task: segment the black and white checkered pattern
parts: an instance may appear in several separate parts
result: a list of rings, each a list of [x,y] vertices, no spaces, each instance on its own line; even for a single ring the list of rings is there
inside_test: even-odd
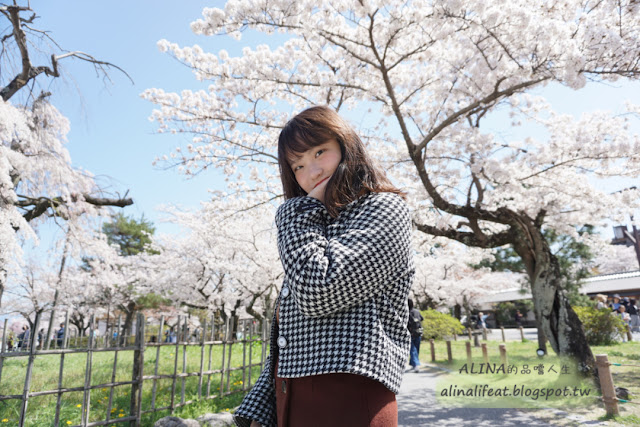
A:
[[[287,200],[277,209],[278,247],[285,274],[284,283],[276,304],[280,303],[280,323],[271,330],[271,357],[262,374],[235,414],[235,422],[242,427],[248,427],[252,418],[266,426],[276,426],[275,393],[273,382],[273,371],[277,357],[279,376],[291,378],[330,373],[349,373],[363,375],[381,382],[394,393],[398,393],[410,346],[410,336],[406,326],[408,319],[407,297],[415,272],[410,241],[412,227],[408,206],[400,196],[392,193],[372,193],[348,204],[334,220],[319,200],[306,196]]]

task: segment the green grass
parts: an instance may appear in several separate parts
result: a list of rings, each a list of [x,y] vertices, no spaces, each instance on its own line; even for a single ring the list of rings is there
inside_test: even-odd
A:
[[[603,421],[613,421],[619,424],[624,425],[629,425],[636,426],[640,425],[640,416],[636,415],[618,416],[613,416],[613,417],[604,415],[606,416],[599,417],[598,420]]]
[[[175,409],[174,415],[184,418],[193,418],[206,413],[228,410],[238,405],[243,398],[243,370],[230,372],[229,389],[238,393],[213,399],[202,399],[189,405]],[[30,392],[58,389],[60,355],[40,355],[35,358]],[[57,395],[31,397],[28,402],[25,426],[54,426]],[[5,358],[0,385],[1,395],[22,394],[28,357]],[[65,354],[62,387],[68,388],[84,386],[87,354]],[[80,424],[83,395],[83,391],[64,393],[61,400],[60,426]],[[91,385],[111,383],[115,352],[93,352]],[[105,387],[91,390],[89,421],[106,420],[111,388]],[[113,387],[111,419],[129,416],[131,385]],[[18,425],[21,407],[21,400],[0,400],[0,427]],[[115,382],[131,380],[132,372],[133,351],[120,351],[117,356],[117,368],[115,372]],[[176,346],[162,346],[157,370],[159,375],[173,374],[176,355]],[[173,379],[161,379],[157,381],[155,408],[169,406]],[[187,346],[185,372],[200,372],[201,350],[199,346]],[[198,399],[198,387],[199,377],[184,377],[185,392],[184,397],[185,401]],[[144,375],[154,375],[157,347],[147,347],[144,356]],[[151,409],[153,380],[144,380],[142,394],[142,411]],[[239,343],[232,346],[231,367],[240,367],[243,363],[243,344]],[[215,345],[212,350],[211,369],[220,369],[222,362],[222,346]],[[167,410],[143,415],[143,426],[152,426],[155,421],[170,414]],[[210,376],[209,387],[211,395],[219,393],[221,374],[214,374]],[[252,363],[259,363],[262,350],[261,343],[253,343]],[[180,403],[183,379],[177,378],[175,385],[175,404]],[[183,372],[183,345],[178,350],[178,373]],[[251,371],[251,384],[254,384],[262,369],[257,365]],[[208,370],[209,347],[205,346],[203,370]],[[203,377],[203,397],[207,392],[208,376]],[[247,344],[246,359],[248,364],[249,348]],[[245,375],[247,384],[249,372],[248,368]],[[227,392],[225,375],[224,386]],[[129,423],[116,423],[121,426]]]
[[[607,346],[591,346],[593,354],[607,354],[609,362],[632,366],[610,366],[614,386],[627,388],[631,394],[629,403],[619,403],[621,423],[634,424],[638,425],[637,421],[640,417],[640,407],[637,403],[640,393],[640,342],[625,342]],[[466,338],[451,342],[453,360],[450,364],[447,360],[446,341],[435,341],[436,364],[454,373],[445,377],[450,382],[456,377],[455,381],[465,384],[479,378],[495,386],[499,380],[505,380],[504,376],[489,376],[460,374],[459,369],[467,362],[466,351]],[[559,365],[572,363],[565,359],[557,357],[549,345],[547,346],[550,354],[542,358],[538,358],[535,352],[538,346],[537,342],[531,341],[524,342],[516,341],[506,342],[508,364],[521,367],[527,363],[530,368],[541,363],[548,367],[551,364]],[[605,411],[602,402],[596,399],[583,400],[580,409],[575,409],[575,413],[579,413],[591,420],[601,419]],[[518,381],[534,387],[540,387],[546,384],[557,384],[558,376],[552,377],[539,376],[534,372],[527,377],[517,376]],[[500,364],[499,341],[486,341],[490,363]],[[423,340],[420,353],[420,358],[423,363],[432,363],[429,342]],[[472,360],[476,363],[483,363],[481,347],[472,346]],[[556,407],[566,409],[574,402],[558,401]],[[582,387],[592,387],[595,394],[599,395],[595,386],[590,380],[589,383],[582,383]],[[539,406],[554,407],[548,401]],[[507,406],[501,401],[495,406]],[[475,401],[468,404],[472,405],[482,405]],[[574,377],[571,381],[581,381]],[[518,407],[517,401],[513,406]]]

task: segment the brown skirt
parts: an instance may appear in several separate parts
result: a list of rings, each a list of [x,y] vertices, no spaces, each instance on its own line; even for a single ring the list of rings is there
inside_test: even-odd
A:
[[[398,421],[396,395],[379,382],[360,375],[341,373],[317,375],[298,378],[278,378],[276,362],[275,388],[276,392],[278,427],[397,427]]]

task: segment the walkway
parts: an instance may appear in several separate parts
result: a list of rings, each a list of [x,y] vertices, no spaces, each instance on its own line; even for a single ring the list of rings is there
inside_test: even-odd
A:
[[[474,408],[445,408],[438,405],[435,396],[436,380],[445,372],[433,367],[423,366],[418,373],[405,373],[400,392],[397,396],[399,415],[399,426],[439,426],[525,426],[553,426],[516,409]]]

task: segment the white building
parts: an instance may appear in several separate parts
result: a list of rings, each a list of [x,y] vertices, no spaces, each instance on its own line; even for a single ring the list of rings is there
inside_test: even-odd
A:
[[[593,297],[597,294],[604,294],[611,298],[614,294],[618,294],[622,297],[627,297],[636,299],[636,301],[640,301],[640,270],[628,272],[602,275],[594,276],[584,279],[584,285],[581,287],[580,292]],[[519,287],[501,291],[479,298],[478,304],[480,310],[492,310],[495,304],[502,302],[522,300],[523,299],[531,299],[531,293],[527,292],[523,293]]]

